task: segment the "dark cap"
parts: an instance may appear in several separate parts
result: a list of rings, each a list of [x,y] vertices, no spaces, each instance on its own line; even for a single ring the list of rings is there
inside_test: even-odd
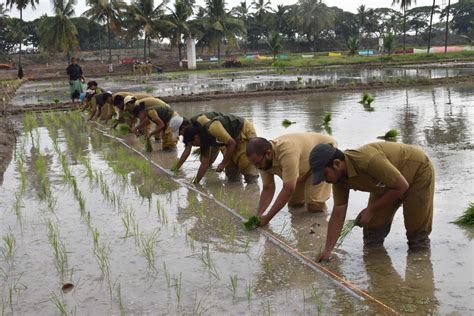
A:
[[[336,148],[329,144],[325,143],[322,143],[315,146],[312,150],[309,157],[309,163],[312,170],[312,184],[317,185],[323,181],[324,175],[324,170],[327,165],[334,155],[336,151]]]

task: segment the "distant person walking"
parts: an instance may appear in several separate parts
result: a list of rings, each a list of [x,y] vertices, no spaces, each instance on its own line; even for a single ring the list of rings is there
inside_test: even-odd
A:
[[[69,76],[70,94],[73,105],[80,97],[80,95],[83,91],[82,82],[83,84],[84,80],[82,69],[76,62],[76,58],[71,58],[70,64],[66,69],[66,71]]]

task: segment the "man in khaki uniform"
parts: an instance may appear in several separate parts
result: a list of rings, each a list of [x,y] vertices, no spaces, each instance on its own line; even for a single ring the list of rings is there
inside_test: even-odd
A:
[[[411,145],[389,142],[379,142],[365,145],[355,150],[347,150],[343,152],[328,144],[317,145],[310,154],[310,163],[313,173],[313,184],[317,185],[323,181],[333,184],[334,208],[329,221],[326,244],[321,259],[328,259],[336,243],[345,219],[348,203],[350,189],[370,192],[368,206],[360,212],[356,219],[357,225],[363,227],[364,241],[365,245],[376,244],[382,244],[389,232],[396,210],[403,204],[404,220],[408,242],[410,249],[417,249],[429,247],[429,235],[432,229],[433,205],[435,174],[433,166],[427,155],[421,150]]]
[[[261,216],[261,225],[265,225],[288,203],[289,206],[300,206],[305,205],[308,212],[322,212],[327,209],[325,202],[329,199],[331,192],[331,185],[326,183],[322,183],[316,186],[312,185],[311,171],[308,160],[309,154],[316,144],[327,143],[337,146],[336,141],[329,136],[321,134],[320,133],[295,133],[287,134],[270,141],[264,138],[255,138],[250,140],[246,152],[247,158],[251,162],[260,170],[260,174],[262,178],[263,186],[258,207],[258,215]],[[279,176],[283,182],[283,186],[275,202],[266,215],[262,216],[272,201],[275,191],[274,175]]]
[[[183,140],[186,144],[190,143],[194,146],[200,146],[203,157],[197,174],[193,183],[199,183],[211,163],[211,155],[212,147],[225,147],[224,157],[221,163],[217,166],[216,171],[221,172],[225,170],[228,181],[239,181],[242,173],[247,183],[255,183],[258,177],[258,171],[248,160],[245,154],[248,140],[256,136],[255,128],[251,122],[241,117],[232,115],[223,115],[215,117],[211,120],[203,119],[204,125],[189,126],[184,130]]]
[[[146,137],[150,137],[154,135],[159,135],[161,132],[163,150],[168,150],[175,149],[179,134],[179,128],[184,119],[167,104],[163,101],[157,98],[145,98],[138,101],[133,109],[133,113],[135,117],[140,119],[140,123],[131,129],[133,133],[137,130],[144,130]],[[152,130],[152,123],[156,124],[156,128]]]

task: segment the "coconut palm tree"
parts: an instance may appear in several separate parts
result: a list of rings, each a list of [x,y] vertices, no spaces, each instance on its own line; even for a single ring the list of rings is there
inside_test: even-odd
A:
[[[82,15],[90,18],[96,21],[104,23],[105,21],[107,30],[109,56],[108,61],[109,67],[109,71],[113,71],[112,61],[111,42],[111,29],[115,30],[119,30],[121,25],[121,21],[120,17],[122,12],[126,5],[124,1],[118,0],[87,0],[86,3],[90,8],[89,10],[85,11]]]
[[[447,46],[448,40],[449,26],[449,22],[450,4],[450,0],[448,0],[448,4],[446,8],[446,19],[445,36],[445,52],[444,50],[445,56],[447,53]]]
[[[186,0],[175,0],[173,8],[168,8],[171,13],[167,20],[170,23],[171,29],[169,30],[170,34],[170,41],[172,45],[178,47],[178,57],[181,62],[182,56],[182,38],[190,34],[191,26],[189,22],[189,18],[193,13],[193,5]]]
[[[3,5],[5,4],[1,3],[0,6],[0,19],[1,17],[5,17],[7,16],[8,8]]]
[[[71,20],[71,17],[75,14],[74,9],[74,5],[76,4],[76,0],[52,0],[51,2],[55,15],[54,17],[46,17],[40,24],[38,28],[38,32],[40,39],[40,47],[44,50],[50,52],[66,52],[71,51],[78,45],[77,34],[77,30],[74,24]]]
[[[296,23],[299,33],[304,34],[307,38],[309,42],[313,42],[314,47],[317,38],[321,32],[326,29],[333,28],[334,24],[335,13],[331,8],[327,7],[324,3],[312,0],[299,0],[297,10]]]
[[[271,5],[271,1],[269,0],[253,0],[252,3],[252,5],[256,11],[255,13],[255,17],[256,17],[258,22],[262,22],[263,20],[263,16],[267,13],[272,11]]]
[[[429,27],[428,36],[428,47],[427,51],[428,55],[430,53],[431,43],[432,25],[433,17],[436,5],[435,6],[436,0],[433,0],[432,8],[431,11]]]
[[[164,1],[155,7],[154,0],[137,0],[127,7],[129,12],[135,20],[133,27],[135,30],[131,32],[136,33],[136,27],[142,30],[144,34],[144,61],[147,57],[146,47],[150,52],[151,42],[151,38],[155,38],[160,37],[162,32],[167,28],[173,26],[165,18],[165,10],[167,2]]]
[[[406,46],[406,12],[407,8],[411,6],[412,1],[411,0],[393,0],[392,5],[400,4],[400,7],[403,11],[403,54],[405,54]],[[416,0],[413,1],[416,5]]]
[[[20,12],[20,29],[19,54],[18,59],[19,57],[19,69],[21,66],[21,50],[23,38],[23,34],[22,30],[23,26],[23,16],[22,14],[24,9],[26,9],[30,4],[32,8],[32,9],[36,9],[36,4],[39,4],[39,0],[6,0],[6,7],[10,6],[10,10],[13,6],[14,7]]]
[[[245,26],[242,20],[233,17],[226,9],[226,4],[225,0],[206,0],[206,13],[204,17],[196,27],[200,39],[197,45],[206,46],[210,49],[216,48],[217,50],[218,60],[220,61],[221,46],[223,42],[227,42],[230,47],[238,47],[237,36],[247,33],[246,32]]]
[[[244,23],[246,23],[249,15],[249,10],[251,7],[251,5],[248,6],[246,1],[244,0],[239,3],[239,5],[233,8],[232,7],[231,13],[236,17],[244,21]]]
[[[268,37],[267,42],[266,42],[272,53],[273,57],[273,62],[275,62],[276,58],[277,54],[278,56],[279,51],[282,47],[281,38],[279,33],[278,32],[274,32],[269,36]]]

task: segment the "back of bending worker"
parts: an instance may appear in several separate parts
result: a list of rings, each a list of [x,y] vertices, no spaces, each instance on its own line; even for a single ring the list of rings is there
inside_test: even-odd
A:
[[[333,184],[334,206],[329,223],[325,248],[320,259],[328,259],[336,243],[346,216],[350,189],[371,192],[367,207],[360,212],[356,219],[357,225],[363,227],[364,245],[381,245],[390,231],[394,215],[398,208],[403,205],[404,221],[409,248],[413,250],[429,248],[429,235],[432,229],[433,205],[435,174],[433,166],[428,156],[421,150],[414,146],[390,142],[378,142],[368,144],[354,150],[341,151],[328,144],[317,145],[312,151],[309,158],[313,174],[313,184],[317,185],[323,181]]]
[[[140,119],[140,123],[132,128],[132,134],[139,130],[145,129],[145,137],[149,138],[154,135],[159,135],[161,132],[162,138],[162,146],[163,150],[168,150],[175,149],[179,134],[179,128],[183,120],[183,118],[167,104],[158,98],[145,98],[138,101],[133,109],[133,113],[135,117]],[[156,124],[156,128],[150,131],[150,124],[152,123]]]
[[[212,112],[204,112],[196,115],[188,119],[184,118],[179,130],[179,135],[184,135],[184,130],[190,126],[194,126],[198,123],[201,127],[209,121],[215,117],[225,115],[220,112],[210,111]],[[185,148],[173,170],[179,170],[191,153],[192,147],[193,147],[192,142],[187,142],[189,143],[185,143]],[[219,152],[219,148],[212,147],[211,152],[211,165],[217,157]],[[203,157],[202,153],[200,153],[200,161],[202,161]]]
[[[124,123],[132,127],[135,122],[133,118],[133,110],[136,101],[146,98],[150,98],[153,96],[146,94],[134,94],[130,92],[117,92],[113,94],[113,102],[118,114],[118,123]]]
[[[284,135],[270,141],[264,138],[254,138],[249,141],[246,152],[247,158],[251,162],[259,169],[263,184],[263,188],[261,193],[257,211],[259,216],[261,216],[261,226],[266,225],[288,202],[288,206],[305,206],[308,212],[322,212],[326,210],[326,202],[329,198],[331,193],[331,185],[326,183],[322,183],[316,186],[312,186],[311,175],[311,169],[309,165],[308,158],[311,151],[317,144],[324,143],[329,143],[337,147],[336,141],[329,136],[317,133],[308,132],[306,133],[293,133]],[[274,176],[279,176],[283,182],[282,188],[275,202],[265,216],[263,214],[270,204],[273,199],[275,192],[275,185]]]
[[[96,120],[97,117],[100,117],[101,111],[103,106],[107,104],[112,104],[113,100],[112,98],[112,94],[108,92],[103,92],[105,93],[96,94],[92,95],[89,99],[89,104],[88,108],[90,113],[89,120]]]
[[[248,140],[256,136],[255,128],[251,122],[241,117],[232,115],[222,115],[214,118],[202,126],[198,124],[194,126],[189,126],[184,130],[183,140],[186,144],[191,143],[191,146],[200,146],[203,157],[197,174],[193,182],[198,184],[211,164],[211,155],[212,147],[220,147],[225,146],[225,153],[222,162],[217,166],[216,171],[221,172],[225,170],[226,175],[229,181],[240,181],[242,173],[246,183],[255,183],[258,178],[258,171],[248,160],[245,153]]]

